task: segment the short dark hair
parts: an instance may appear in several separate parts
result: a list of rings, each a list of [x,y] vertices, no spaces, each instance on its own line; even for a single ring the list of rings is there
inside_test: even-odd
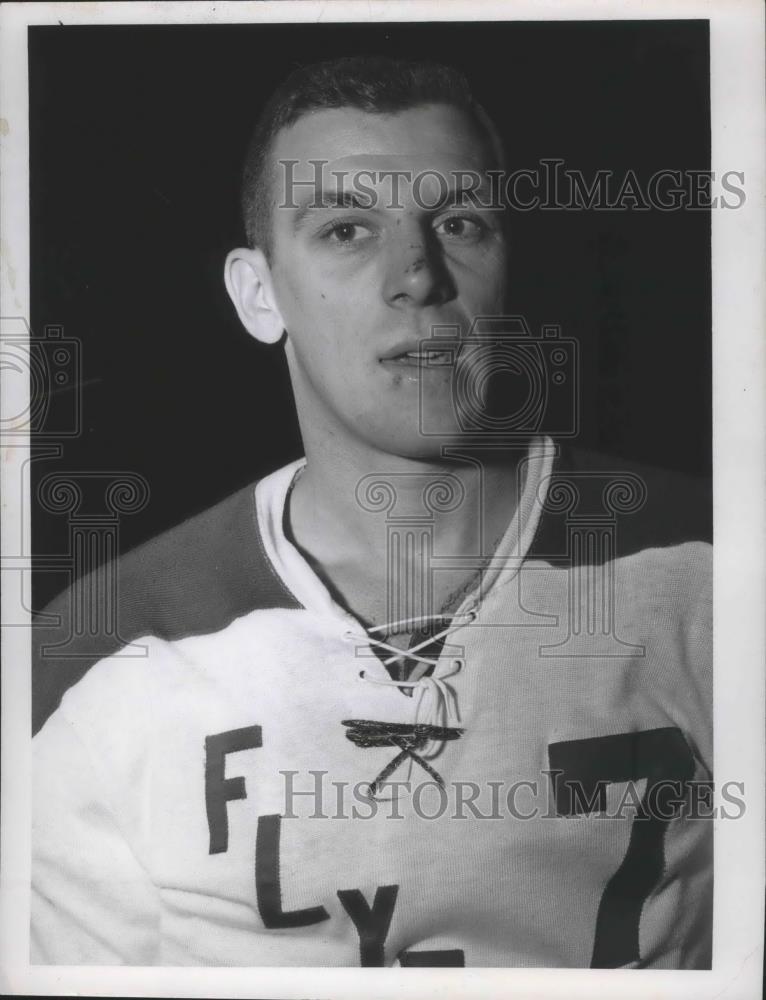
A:
[[[269,256],[271,235],[271,196],[267,174],[269,154],[277,134],[310,111],[348,107],[372,113],[393,113],[430,103],[448,104],[464,111],[471,117],[486,140],[498,166],[502,166],[504,158],[502,142],[495,126],[480,104],[474,99],[466,77],[457,69],[436,63],[379,56],[352,56],[302,66],[293,72],[270,97],[255,126],[246,156],[241,191],[242,217],[249,247],[260,246]]]

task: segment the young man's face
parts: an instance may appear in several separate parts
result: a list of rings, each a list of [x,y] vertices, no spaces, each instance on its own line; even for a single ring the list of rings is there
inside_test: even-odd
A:
[[[420,342],[430,337],[434,326],[452,326],[465,338],[475,317],[503,312],[506,274],[506,249],[500,212],[454,198],[455,183],[497,167],[483,135],[465,112],[445,105],[425,105],[394,114],[370,114],[350,108],[323,110],[308,114],[278,134],[273,149],[275,206],[272,217],[271,270],[274,292],[288,335],[286,349],[302,427],[335,435],[339,447],[362,443],[389,454],[413,458],[437,457],[443,444],[460,438],[454,403],[454,355],[422,354]],[[374,207],[336,204],[337,180],[334,172],[342,172],[341,188],[347,192],[364,187],[374,192]],[[318,176],[310,160],[323,160],[324,193],[320,198],[312,186],[296,184]],[[396,181],[385,171],[405,171]],[[287,175],[283,162],[296,161]],[[285,192],[285,176],[293,178]],[[310,207],[318,201],[328,207]]]

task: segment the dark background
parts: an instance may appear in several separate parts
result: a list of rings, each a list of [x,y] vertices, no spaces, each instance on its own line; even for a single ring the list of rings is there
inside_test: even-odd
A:
[[[250,129],[269,92],[296,65],[345,54],[380,53],[431,58],[461,67],[506,139],[512,167],[535,167],[542,157],[559,157],[591,178],[598,169],[633,170],[645,181],[658,169],[710,169],[708,25],[700,21],[318,25],[38,27],[29,31],[32,330],[37,338],[52,324],[82,344],[81,432],[63,441],[62,457],[34,461],[32,488],[49,472],[130,471],[143,475],[150,487],[149,504],[120,523],[120,547],[126,550],[302,453],[282,351],[261,347],[241,329],[223,288],[222,269],[227,250],[244,242],[238,215],[238,176]],[[548,211],[516,212],[512,223],[511,312],[523,314],[533,330],[552,322],[581,344],[583,382],[580,445],[702,477],[711,472],[710,212],[706,211]],[[33,506],[33,544],[38,557],[66,552],[68,517],[44,510]],[[66,582],[53,572],[36,574],[33,603],[39,608]]]

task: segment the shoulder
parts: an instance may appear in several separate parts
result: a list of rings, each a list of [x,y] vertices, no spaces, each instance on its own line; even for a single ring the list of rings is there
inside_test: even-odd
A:
[[[297,602],[274,569],[263,547],[255,500],[255,483],[238,491],[220,503],[126,554],[119,562],[120,603],[125,612],[130,605],[140,610],[143,624],[138,633],[168,638],[219,630],[235,618],[257,607],[295,607]]]
[[[613,548],[609,557],[625,557],[648,549],[673,547],[692,542],[712,543],[712,487],[708,480],[696,479],[678,472],[608,454],[564,446],[560,448],[547,487],[547,497],[530,555],[545,558],[568,550],[568,536],[575,526],[609,528]]]
[[[704,612],[708,612],[712,603],[712,545],[704,542],[684,542],[677,545],[648,548],[627,556],[618,561],[617,583],[623,585],[632,598],[644,605],[650,605],[659,612],[664,608],[672,611],[676,617],[685,620],[694,619]]]
[[[297,608],[301,606],[280,578],[264,551],[256,508],[255,484],[251,484],[220,502],[75,583],[35,617],[33,625],[33,732],[37,731],[59,704],[64,693],[84,676],[94,664],[143,636],[171,640],[220,631],[238,617],[258,608]]]

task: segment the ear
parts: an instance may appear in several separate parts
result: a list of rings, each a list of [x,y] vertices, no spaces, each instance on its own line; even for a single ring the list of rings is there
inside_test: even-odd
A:
[[[274,344],[280,340],[284,331],[284,323],[275,300],[270,269],[263,251],[259,249],[238,248],[229,252],[225,263],[224,278],[227,291],[246,330],[255,338],[265,344]]]

